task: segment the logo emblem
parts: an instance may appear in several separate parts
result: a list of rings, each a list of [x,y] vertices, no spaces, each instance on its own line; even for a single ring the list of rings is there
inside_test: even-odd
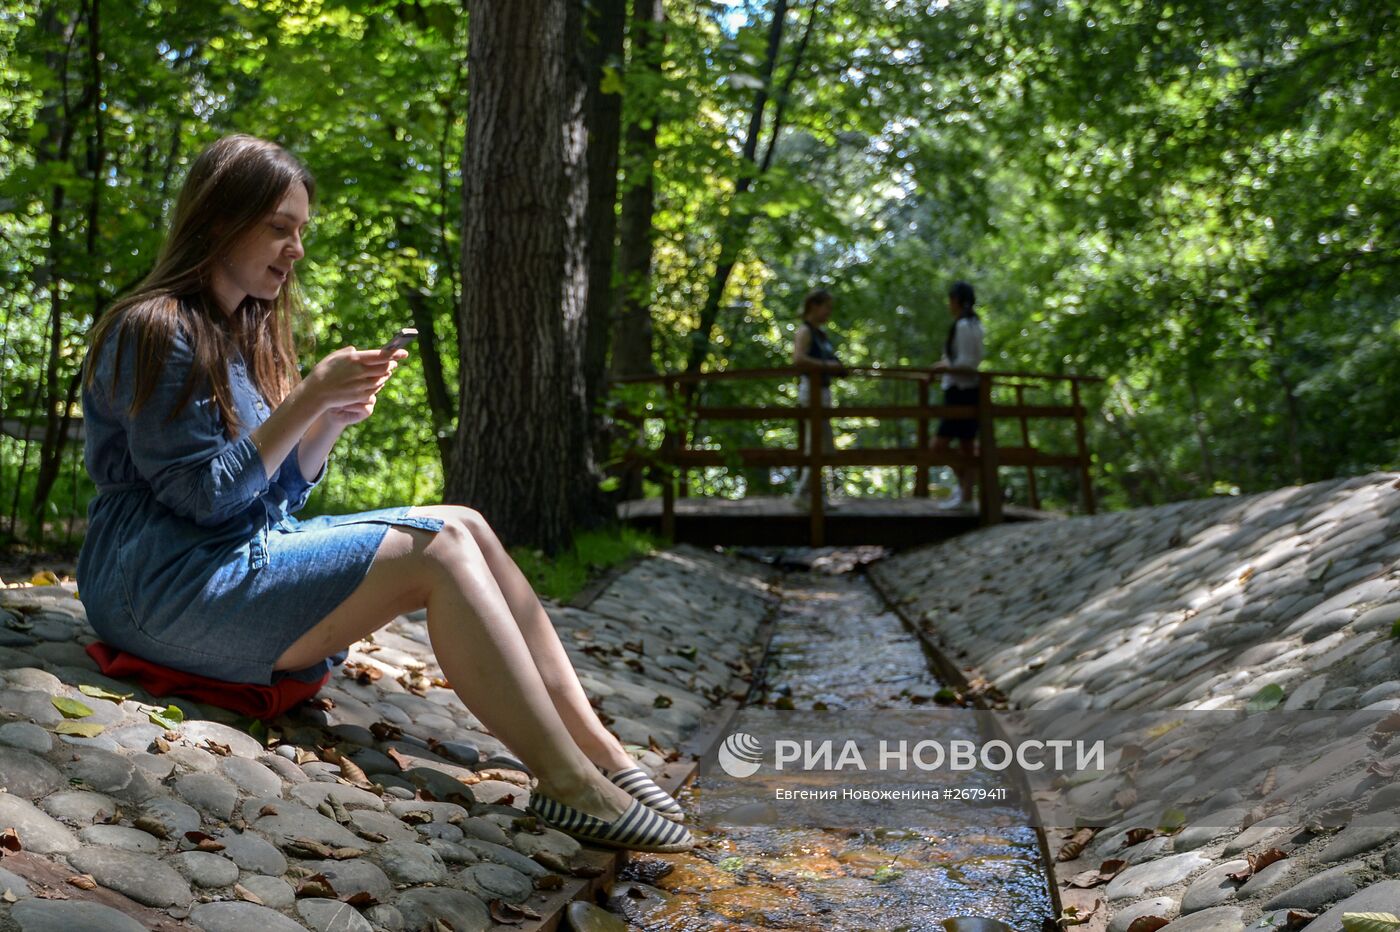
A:
[[[751,776],[759,770],[762,760],[762,744],[758,739],[746,733],[734,733],[726,738],[719,748],[717,754],[719,765],[729,775],[736,778],[745,778]]]

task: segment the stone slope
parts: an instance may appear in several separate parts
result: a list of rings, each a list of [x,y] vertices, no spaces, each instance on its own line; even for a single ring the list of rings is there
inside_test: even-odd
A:
[[[1264,695],[1285,710],[1400,710],[1400,643],[1391,633],[1400,616],[1400,485],[1395,474],[1377,474],[1243,497],[1203,500],[1098,516],[994,528],[896,556],[871,571],[953,658],[1006,692],[1015,708],[1040,710],[1238,710]],[[1092,842],[1080,867],[1118,858],[1128,866],[1099,892],[1111,931],[1122,932],[1137,915],[1174,919],[1169,932],[1281,927],[1290,909],[1318,912],[1309,932],[1336,932],[1346,911],[1400,910],[1400,785],[1390,775],[1400,768],[1400,742],[1385,734],[1358,741],[1355,735],[1318,735],[1308,751],[1254,761],[1250,784],[1193,802],[1213,815],[1174,833],[1162,829],[1131,845],[1125,834],[1151,816],[1165,785],[1188,799],[1192,782],[1234,762],[1230,748],[1184,757],[1168,735],[1144,740],[1146,768],[1123,768],[1075,790],[1082,798],[1119,799],[1127,805]],[[1288,857],[1243,882],[1226,877],[1272,847]],[[1366,825],[1316,818],[1342,808],[1369,816]],[[1153,798],[1133,802],[1144,788]]]
[[[496,927],[487,910],[492,900],[538,905],[549,874],[568,871],[580,845],[556,831],[532,832],[517,822],[528,799],[528,776],[440,680],[421,613],[401,617],[352,649],[350,661],[310,704],[269,725],[283,739],[270,750],[233,716],[183,699],[159,698],[100,675],[82,647],[94,638],[71,586],[0,587],[0,826],[15,828],[25,851],[0,863],[0,929],[78,931],[144,927],[239,932],[257,928],[355,931],[433,928],[440,917],[459,932]],[[755,632],[771,600],[753,565],[695,549],[680,548],[640,563],[611,583],[589,611],[548,606],[564,643],[605,720],[653,771],[664,762],[654,749],[672,749],[750,662]],[[62,718],[51,699],[78,699],[93,711],[80,720],[103,726],[94,738],[53,733]],[[149,718],[150,710],[174,702],[186,717],[173,737]],[[121,703],[81,693],[80,684],[135,695]],[[370,787],[336,764],[332,747],[368,775]],[[331,890],[295,889],[317,873],[329,880]],[[64,882],[89,873],[99,887],[87,892]],[[364,893],[353,907],[340,901]],[[363,852],[344,860],[344,847]]]

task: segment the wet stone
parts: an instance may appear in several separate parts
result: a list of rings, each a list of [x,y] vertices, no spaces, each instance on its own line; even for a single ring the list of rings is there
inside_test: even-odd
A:
[[[0,744],[38,753],[48,753],[52,748],[53,740],[49,732],[37,725],[29,722],[17,721],[0,726]]]
[[[441,883],[445,881],[447,874],[445,866],[440,856],[428,846],[411,842],[388,842],[374,848],[369,856],[376,861],[394,882],[410,884]]]
[[[175,781],[174,788],[181,797],[196,809],[222,821],[231,819],[238,800],[237,788],[228,780],[218,774],[208,773],[194,773],[181,776]]]
[[[382,903],[393,898],[394,887],[388,876],[377,866],[366,858],[341,860],[305,861],[302,866],[314,873],[324,874],[338,895],[343,898],[361,892],[367,892]]]
[[[486,905],[474,895],[463,891],[440,887],[408,890],[401,894],[395,905],[402,915],[406,927],[410,929],[430,928],[438,918],[450,924],[454,932],[483,932],[493,926]]]
[[[373,927],[353,906],[331,899],[311,898],[302,900],[297,903],[297,911],[309,927],[319,932],[374,932]]]
[[[292,906],[295,900],[295,894],[291,885],[279,877],[255,874],[240,880],[241,885],[263,901],[263,905],[274,909],[284,909]]]
[[[185,851],[174,855],[170,860],[193,885],[205,888],[229,887],[239,879],[239,868],[232,862],[216,854],[202,851]]]
[[[160,840],[145,832],[128,826],[102,824],[89,826],[79,831],[79,838],[84,844],[110,847],[147,854],[157,854],[160,849]]]
[[[79,848],[79,840],[68,828],[13,792],[0,793],[0,826],[14,827],[20,836],[25,849],[42,854],[63,853]]]
[[[38,798],[49,794],[64,783],[60,772],[46,761],[26,751],[8,747],[0,749],[0,786],[4,786],[9,793],[29,798]]]
[[[190,914],[190,921],[206,932],[249,932],[253,930],[260,932],[305,932],[305,928],[293,920],[269,908],[246,902],[229,902],[205,903],[195,907]]]
[[[533,891],[533,886],[529,878],[519,872],[501,864],[485,863],[464,869],[458,878],[464,888],[478,896],[485,902],[498,898],[515,903],[525,902]]]
[[[81,826],[88,826],[115,813],[118,807],[116,802],[103,794],[74,790],[55,793],[40,801],[40,807],[50,815],[60,820]]]
[[[90,874],[102,885],[123,893],[140,903],[154,907],[185,906],[194,898],[189,886],[171,867],[147,855],[110,848],[90,848],[79,850],[69,856],[69,861],[78,871]]]
[[[138,922],[114,908],[92,902],[39,899],[24,899],[11,908],[9,916],[21,932],[144,932],[144,927]]]
[[[592,903],[584,901],[576,901],[568,905],[566,913],[569,928],[577,932],[628,932],[629,926],[622,920]]]

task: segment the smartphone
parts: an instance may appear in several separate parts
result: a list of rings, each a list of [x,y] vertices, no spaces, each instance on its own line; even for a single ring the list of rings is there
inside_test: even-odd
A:
[[[401,328],[394,335],[382,348],[380,352],[391,353],[398,349],[405,347],[414,341],[418,335],[418,331],[414,328]]]

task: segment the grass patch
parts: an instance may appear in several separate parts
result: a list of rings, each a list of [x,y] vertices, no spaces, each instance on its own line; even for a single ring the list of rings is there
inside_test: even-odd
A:
[[[650,555],[661,546],[657,538],[643,532],[623,525],[577,532],[569,549],[551,558],[539,551],[526,548],[514,548],[511,554],[538,594],[562,603],[570,600],[592,579],[609,568],[633,557]]]

